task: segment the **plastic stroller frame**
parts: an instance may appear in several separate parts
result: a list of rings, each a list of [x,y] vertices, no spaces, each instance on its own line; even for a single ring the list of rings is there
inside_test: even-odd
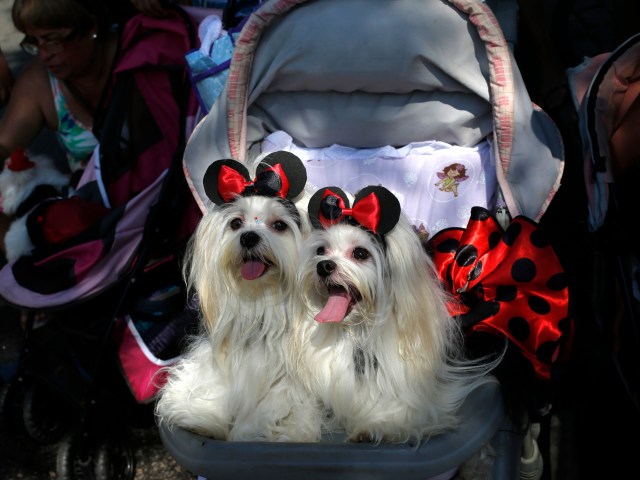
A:
[[[168,430],[164,425],[160,427],[161,438],[165,446],[178,463],[195,473],[211,480],[231,480],[254,479],[258,470],[260,479],[296,480],[302,478],[309,480],[340,479],[359,480],[384,480],[401,478],[405,480],[423,480],[431,478],[452,478],[458,466],[469,459],[489,441],[496,454],[492,467],[493,480],[518,478],[520,471],[520,449],[524,435],[507,419],[501,397],[500,387],[496,384],[486,384],[475,390],[467,399],[461,409],[461,426],[452,432],[431,437],[420,445],[351,443],[336,434],[317,443],[243,442],[228,442],[210,439],[181,429]]]

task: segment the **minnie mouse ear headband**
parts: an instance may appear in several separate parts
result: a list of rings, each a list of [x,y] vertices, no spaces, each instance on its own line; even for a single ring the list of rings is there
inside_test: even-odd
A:
[[[24,149],[17,149],[12,153],[8,159],[5,164],[6,168],[14,172],[24,171],[33,168],[36,164],[29,159]]]
[[[307,180],[307,174],[303,162],[295,155],[286,151],[279,151],[267,155],[260,163],[257,169],[255,179],[251,179],[248,169],[240,162],[230,159],[218,160],[208,167],[203,178],[204,189],[209,199],[217,205],[221,205],[232,201],[239,196],[259,195],[277,197],[290,200],[298,196],[303,190]]]
[[[319,189],[310,199],[308,209],[311,222],[315,228],[327,228],[335,224],[346,222],[359,225],[371,232],[378,235],[384,235],[393,229],[400,218],[401,208],[399,201],[392,192],[381,186],[368,186],[359,191],[355,196],[353,206],[349,209],[349,201],[347,196],[340,188],[332,186]]]

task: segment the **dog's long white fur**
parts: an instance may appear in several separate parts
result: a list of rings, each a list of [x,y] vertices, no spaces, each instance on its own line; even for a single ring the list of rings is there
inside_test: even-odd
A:
[[[433,264],[406,218],[402,216],[395,228],[385,236],[386,248],[371,234],[356,226],[340,224],[313,233],[304,243],[299,280],[308,310],[307,319],[297,323],[292,361],[305,384],[330,409],[336,427],[344,429],[351,440],[406,442],[421,440],[428,436],[445,432],[458,424],[457,412],[465,397],[482,383],[496,381],[489,374],[496,362],[471,362],[464,359],[462,332],[445,307],[447,298],[436,276]],[[360,294],[360,300],[340,323],[319,323],[313,319],[326,302],[329,290],[316,269],[321,260],[332,260],[336,267],[328,280]],[[371,256],[357,261],[352,254],[357,247],[365,248]]]
[[[196,292],[202,315],[203,330],[191,343],[183,358],[167,370],[167,381],[160,391],[156,405],[157,418],[169,427],[179,426],[217,439],[252,441],[314,441],[320,439],[321,415],[316,402],[288,370],[286,360],[292,326],[293,303],[300,301],[295,289],[301,240],[310,230],[306,213],[298,213],[292,203],[264,196],[241,197],[221,207],[215,206],[203,217],[190,242],[187,254],[186,275],[188,286]],[[269,263],[267,271],[257,279],[244,280],[240,273],[247,251],[241,244],[240,237],[247,232],[258,235],[260,243],[250,252]]]

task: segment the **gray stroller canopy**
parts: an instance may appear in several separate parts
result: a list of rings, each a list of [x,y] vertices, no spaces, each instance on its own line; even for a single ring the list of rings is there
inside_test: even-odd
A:
[[[208,115],[198,124],[187,145],[183,164],[191,187],[204,212],[209,203],[201,185],[205,168],[219,158],[233,158],[248,162],[258,155],[261,140],[278,129],[289,133],[297,146],[313,148],[337,144],[357,148],[400,146],[419,141],[436,140],[462,146],[473,146],[489,137],[493,144],[499,186],[511,216],[524,215],[536,221],[542,217],[560,184],[564,163],[561,135],[548,115],[533,105],[496,17],[484,2],[475,0],[270,0],[250,16],[237,41],[225,90]]]

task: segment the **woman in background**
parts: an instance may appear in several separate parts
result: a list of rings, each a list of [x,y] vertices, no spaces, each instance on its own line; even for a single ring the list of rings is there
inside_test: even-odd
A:
[[[0,158],[4,159],[12,152],[20,148],[27,148],[44,127],[52,130],[66,153],[70,172],[82,169],[96,146],[97,140],[92,132],[94,114],[108,80],[117,49],[117,34],[107,22],[108,15],[102,2],[80,2],[72,0],[15,0],[12,11],[12,19],[17,29],[25,35],[20,44],[21,48],[35,58],[17,78],[9,101],[0,122]]]

